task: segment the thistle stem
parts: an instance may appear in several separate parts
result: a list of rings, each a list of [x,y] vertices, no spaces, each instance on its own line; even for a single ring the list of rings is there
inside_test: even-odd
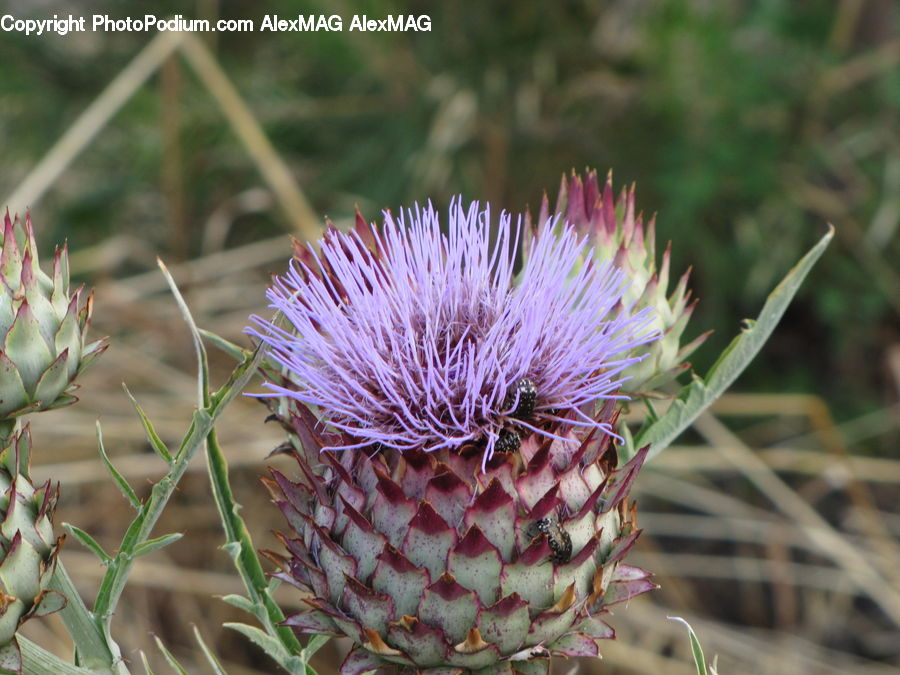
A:
[[[95,675],[99,672],[112,672],[110,671],[101,671],[79,667],[66,662],[24,637],[18,635],[17,639],[21,652],[23,664],[23,672],[29,675]]]
[[[75,644],[77,660],[96,674],[128,675],[129,671],[121,658],[118,645],[105,635],[99,618],[86,607],[65,568],[61,559],[58,559],[50,584],[50,588],[64,595],[67,601],[66,605],[60,612],[61,617]]]
[[[202,410],[196,413],[175,460],[166,475],[152,487],[150,496],[144,504],[124,535],[119,551],[110,562],[95,603],[95,612],[105,624],[108,624],[124,589],[130,572],[135,560],[134,549],[149,538],[167,503],[187,469],[189,463],[211,429],[215,418],[222,409],[218,408],[211,415]]]
[[[259,610],[258,617],[264,624],[267,632],[279,641],[288,653],[295,655],[301,653],[302,647],[290,628],[279,625],[285,618],[283,613],[270,596],[265,573],[255,550],[250,533],[238,512],[240,507],[234,499],[229,480],[227,462],[217,441],[215,430],[209,434],[207,442],[207,464],[212,487],[227,541],[226,550],[239,547],[232,555],[250,599]]]
[[[127,579],[136,558],[135,549],[149,538],[167,503],[187,469],[191,460],[212,430],[216,419],[240,391],[255,371],[257,360],[249,358],[234,370],[229,381],[213,395],[204,400],[210,403],[197,410],[166,475],[153,485],[150,496],[145,501],[123,537],[117,553],[109,563],[100,588],[94,608],[94,612],[107,633],[117,603],[125,587]]]

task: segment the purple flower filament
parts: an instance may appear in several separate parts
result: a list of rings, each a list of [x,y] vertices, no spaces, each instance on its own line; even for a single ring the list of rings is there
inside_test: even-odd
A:
[[[533,421],[553,419],[560,425],[594,426],[612,434],[608,424],[597,423],[590,413],[600,399],[617,398],[621,371],[641,358],[626,358],[626,352],[659,336],[650,329],[651,313],[614,312],[628,281],[611,263],[598,266],[584,238],[550,220],[539,231],[517,279],[512,272],[521,228],[501,213],[492,245],[490,209],[475,202],[465,208],[457,198],[450,207],[447,235],[441,233],[438,213],[430,206],[413,208],[396,219],[387,211],[383,227],[374,229],[376,256],[356,233],[329,232],[317,253],[310,247],[315,264],[311,267],[294,260],[285,276],[277,277],[267,294],[273,308],[281,312],[292,329],[286,330],[257,316],[252,319],[259,329],[247,329],[267,346],[271,358],[285,369],[294,386],[265,385],[274,392],[317,407],[325,423],[354,439],[336,449],[360,448],[376,443],[399,450],[457,448],[466,443],[485,441],[485,462],[491,457],[500,431],[518,405],[517,382],[527,377],[538,391]],[[514,423],[550,437],[557,435],[525,420]]]

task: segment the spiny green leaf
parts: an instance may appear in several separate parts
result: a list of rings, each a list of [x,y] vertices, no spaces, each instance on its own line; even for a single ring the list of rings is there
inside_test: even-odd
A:
[[[189,675],[187,671],[180,664],[166,647],[158,636],[154,636],[155,642],[169,664],[179,675]]]
[[[150,494],[125,533],[116,558],[110,563],[102,581],[94,606],[103,626],[108,629],[117,604],[123,591],[135,557],[135,550],[148,538],[167,503],[185,472],[191,459],[213,433],[213,423],[226,407],[242,390],[248,380],[255,374],[262,356],[255,352],[252,358],[244,361],[234,370],[225,386],[221,389],[194,413],[189,428],[181,440],[174,458],[162,442],[153,444],[158,453],[164,451],[170,469],[151,489]],[[277,626],[280,619],[272,622],[271,630],[278,633],[284,644],[293,646],[292,639],[297,645],[295,652],[299,652],[300,646],[289,627]],[[138,407],[137,409],[151,440],[158,440],[152,426]],[[270,599],[265,595],[267,614],[264,626],[270,627],[269,614],[280,614],[273,602],[269,608]],[[205,368],[205,351],[198,345],[201,357],[201,369]],[[182,309],[186,311],[177,289],[173,289]],[[191,325],[194,338],[199,342],[196,326]],[[263,578],[260,587],[265,587],[264,574],[260,573]],[[192,322],[188,311],[185,318]],[[205,376],[201,376],[201,381],[206,382]]]
[[[228,675],[218,659],[208,647],[204,641],[196,625],[193,628],[195,637],[199,644],[207,660],[215,675]]]
[[[252,641],[289,673],[308,673],[307,665],[298,657],[289,655],[280,642],[260,629],[243,623],[224,623],[224,627],[237,631]]]
[[[217,408],[224,403],[226,403],[243,390],[249,380],[256,374],[258,369],[265,358],[265,352],[258,347],[252,353],[252,355],[248,355],[232,373],[228,381],[218,390],[211,397],[212,405]]]
[[[128,386],[122,385],[140,419],[146,435],[153,448],[164,461],[169,464],[173,463],[173,458],[167,447],[155,430],[154,426],[127,387]]]
[[[692,652],[698,675],[711,675],[708,671],[704,654],[698,638],[689,623],[684,619],[680,617],[666,617],[670,620],[680,622],[688,629]]]
[[[250,600],[243,596],[235,594],[229,594],[222,597],[223,601],[231,605],[248,613],[255,614],[255,609],[256,605]]]
[[[141,650],[140,653],[142,664],[144,668],[146,675],[155,675],[150,667],[147,657],[143,650]]]
[[[179,540],[184,535],[181,533],[172,533],[152,539],[137,544],[132,552],[132,556],[136,558],[151,553]]]
[[[96,423],[96,429],[99,452],[104,465],[125,497],[135,509],[140,510],[142,504],[136,494],[122,474],[118,471],[112,463],[106,451],[104,446],[101,426],[99,420]]]
[[[279,624],[285,619],[282,611],[267,592],[268,582],[252,541],[251,535],[239,513],[239,506],[236,502],[229,482],[227,462],[217,441],[216,435],[213,430],[209,435],[207,445],[207,464],[213,492],[225,532],[226,543],[223,547],[231,556],[239,572],[250,599],[256,608],[254,614],[270,635],[280,642],[286,652],[292,654],[300,652],[302,647],[290,628]],[[254,357],[254,362],[259,356],[258,352]]]
[[[185,322],[190,330],[199,365],[198,374],[198,405],[202,408],[209,404],[209,371],[207,354],[198,328],[189,309],[174,280],[162,260],[157,257],[157,262],[175,300]]]
[[[648,460],[664,449],[730,386],[756,355],[770,336],[808,273],[827,247],[834,235],[834,228],[829,225],[829,231],[794,267],[768,297],[757,320],[749,322],[747,326],[729,345],[710,370],[705,380],[695,375],[693,382],[685,387],[679,396],[660,419],[635,435],[631,448],[623,448],[622,462],[629,460],[628,451],[651,444]]]
[[[199,329],[200,335],[222,351],[231,357],[236,361],[240,362],[248,358],[252,355],[252,350],[245,349],[212,332],[203,329]]]
[[[63,522],[63,527],[83,545],[95,554],[104,564],[108,564],[113,559],[110,555],[106,553],[97,541],[93,537],[83,530],[69,523]]]

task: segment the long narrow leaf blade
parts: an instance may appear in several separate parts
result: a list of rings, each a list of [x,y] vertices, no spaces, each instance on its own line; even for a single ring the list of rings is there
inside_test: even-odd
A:
[[[757,319],[749,323],[748,327],[738,335],[720,356],[707,375],[706,380],[710,388],[727,388],[739,376],[746,366],[756,355],[771,335],[811,269],[824,252],[834,235],[834,228],[829,225],[829,231],[795,266],[769,295]]]
[[[198,328],[188,306],[180,292],[174,279],[161,259],[157,258],[157,263],[161,270],[185,322],[189,328],[199,364],[198,377],[198,405],[202,408],[208,406],[209,386],[209,370],[207,354]]]
[[[155,642],[169,664],[179,675],[190,675],[166,647],[162,641],[158,636],[154,636]]]
[[[155,675],[150,666],[146,655],[143,650],[140,653],[141,661],[145,671],[145,675]]]
[[[280,642],[260,629],[243,623],[224,623],[224,627],[237,631],[253,642],[284,669],[291,673],[306,671],[306,666],[300,658],[289,655]]]
[[[227,675],[227,673],[216,656],[210,649],[204,641],[196,625],[193,628],[195,638],[199,644],[203,653],[207,660],[215,675]]]
[[[263,625],[270,636],[280,641],[286,653],[298,653],[302,647],[290,628],[278,625],[285,619],[283,614],[268,592],[269,585],[246,524],[239,514],[240,507],[234,498],[229,479],[228,465],[214,432],[209,435],[207,446],[207,463],[212,489],[225,533],[226,543],[222,546],[232,558],[240,574],[248,594],[247,600],[251,605],[251,611]]]
[[[638,433],[634,438],[632,448],[640,448],[650,443],[649,460],[670,444],[717,398],[731,385],[757,354],[770,336],[807,275],[833,238],[834,228],[829,225],[829,231],[794,267],[768,297],[757,320],[747,322],[747,327],[733,340],[710,370],[705,380],[695,376],[694,381],[683,389],[681,394],[658,421]],[[623,455],[623,462],[629,458]]]
[[[239,362],[246,358],[251,354],[252,350],[245,349],[234,343],[210,331],[200,328],[199,332],[202,337],[211,343],[220,350],[235,360]]]
[[[692,653],[697,671],[698,675],[709,675],[706,660],[701,645],[697,636],[690,624],[684,619],[680,617],[666,617],[670,620],[682,623],[687,628],[691,645]]]
[[[64,522],[62,525],[67,532],[73,536],[84,546],[93,553],[105,564],[110,562],[112,558],[100,545],[92,536],[85,531],[69,523]]]
[[[154,450],[166,463],[171,464],[173,460],[172,456],[166,445],[158,435],[151,421],[130,391],[126,386],[122,385],[125,391],[139,417],[147,438]]]
[[[142,542],[134,547],[132,554],[135,558],[146,555],[162,548],[181,539],[183,535],[182,533],[172,533]]]
[[[101,426],[99,420],[96,423],[96,430],[99,453],[102,461],[105,467],[110,474],[124,496],[135,509],[140,510],[141,506],[140,500],[123,475],[116,469],[108,455],[104,445]]]

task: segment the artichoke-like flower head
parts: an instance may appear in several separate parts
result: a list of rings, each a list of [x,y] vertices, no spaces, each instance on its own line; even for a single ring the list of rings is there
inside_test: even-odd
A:
[[[280,535],[287,554],[269,553],[280,578],[302,590],[305,609],[285,621],[298,632],[346,635],[356,643],[340,669],[346,675],[393,668],[405,672],[545,673],[551,656],[595,656],[614,631],[601,618],[609,607],[655,587],[646,572],[621,562],[638,535],[627,496],[645,452],[618,468],[613,434],[623,370],[641,360],[640,348],[655,340],[652,310],[617,312],[630,281],[623,271],[593,257],[580,235],[550,219],[536,233],[518,272],[515,264],[521,231],[506,214],[493,224],[488,209],[455,201],[444,224],[432,207],[417,208],[374,228],[360,218],[351,233],[330,229],[318,249],[300,247],[288,274],[275,280],[268,297],[285,321],[255,320],[254,334],[263,342],[277,367],[270,370],[267,401],[292,438],[288,447],[300,469],[291,478],[274,469],[267,483],[292,532]]]
[[[77,375],[108,346],[104,338],[88,344],[86,338],[92,307],[92,295],[79,288],[70,293],[67,247],[55,252],[52,277],[41,271],[30,216],[26,216],[24,224],[18,217],[12,220],[7,212],[4,219],[2,237],[0,241],[0,301],[0,422],[9,421],[26,413],[56,408],[73,403],[77,399],[72,395]]]
[[[31,443],[28,425],[17,431],[0,448],[0,666],[7,672],[22,672],[21,656],[15,635],[22,624],[30,618],[43,616],[61,609],[66,603],[65,597],[49,588],[63,537],[54,537],[52,519],[60,489],[49,481],[41,485],[35,485],[29,480]]]

